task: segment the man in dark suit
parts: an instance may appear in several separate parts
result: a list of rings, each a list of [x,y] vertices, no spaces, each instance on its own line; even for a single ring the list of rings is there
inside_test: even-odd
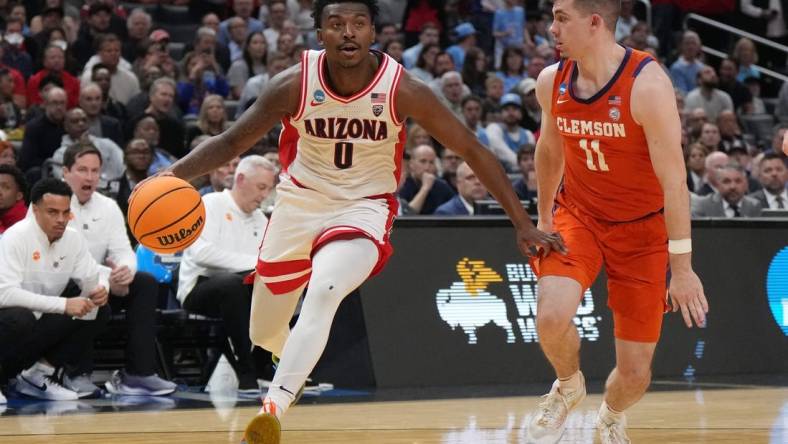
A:
[[[724,218],[757,217],[761,215],[762,207],[758,201],[745,195],[747,191],[747,179],[745,170],[737,164],[731,163],[715,171],[718,192],[692,201],[692,217],[717,217]]]
[[[434,214],[437,215],[454,216],[474,215],[474,202],[489,197],[487,190],[467,164],[464,162],[457,168],[457,182],[458,194],[437,208]]]
[[[434,149],[428,145],[420,145],[412,150],[411,157],[408,163],[409,173],[399,191],[399,197],[405,200],[414,213],[425,215],[433,214],[437,207],[451,199],[455,194],[451,188],[443,179],[437,178],[436,155]]]
[[[81,89],[79,97],[79,107],[83,109],[88,117],[89,133],[97,137],[104,138],[109,138],[119,146],[123,146],[123,137],[121,124],[118,119],[102,114],[103,100],[103,96],[101,88],[97,83],[91,83],[86,85]]]
[[[701,188],[694,193],[700,196],[704,196],[716,193],[718,190],[718,185],[716,182],[716,177],[715,172],[729,163],[730,159],[726,153],[719,151],[715,151],[706,156],[704,170],[704,182]]]
[[[764,209],[788,209],[788,192],[786,189],[786,183],[788,183],[788,169],[785,162],[785,157],[774,152],[765,154],[760,163],[759,170],[759,181],[764,188],[748,195],[758,201]]]

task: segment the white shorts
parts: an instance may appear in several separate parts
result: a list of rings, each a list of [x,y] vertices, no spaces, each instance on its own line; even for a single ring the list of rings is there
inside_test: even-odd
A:
[[[330,198],[318,192],[296,184],[292,179],[286,179],[278,185],[275,206],[264,235],[255,272],[273,294],[284,294],[295,290],[307,282],[311,275],[311,257],[330,240],[364,237],[369,238],[377,245],[379,252],[378,262],[370,275],[376,274],[382,269],[392,252],[389,235],[397,209],[397,200],[391,195],[372,196],[356,200],[339,200]]]

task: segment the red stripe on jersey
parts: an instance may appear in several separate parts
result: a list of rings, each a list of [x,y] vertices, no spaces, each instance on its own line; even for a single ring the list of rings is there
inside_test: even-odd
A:
[[[401,77],[403,68],[400,64],[397,68],[394,78],[392,82],[392,86],[390,92],[390,114],[393,122],[397,125],[402,125],[403,121],[399,120],[396,110],[397,110],[396,103],[396,95]]]
[[[280,134],[279,141],[279,158],[283,173],[288,171],[289,165],[293,162],[296,157],[299,137],[300,137],[297,129],[292,124],[289,117],[282,118],[283,129]]]
[[[260,276],[267,277],[273,277],[297,273],[307,270],[311,267],[311,261],[308,259],[300,259],[296,260],[292,260],[275,262],[267,262],[262,260],[258,260],[257,268],[257,272]]]
[[[311,276],[311,272],[302,276],[289,280],[277,282],[265,282],[266,287],[275,295],[279,295],[289,293],[297,289],[306,283],[307,283]]]
[[[400,182],[402,174],[403,153],[407,138],[406,126],[402,125],[399,132],[397,142],[395,143],[394,162],[395,167],[394,172],[394,179],[398,186]],[[399,205],[397,199],[393,200]]]
[[[324,68],[325,51],[322,51],[319,56],[317,69],[319,81],[326,93],[333,99],[344,104],[349,103],[362,97],[371,91],[379,81],[383,75],[388,64],[389,57],[387,55],[383,54],[382,60],[374,77],[370,84],[361,91],[350,97],[343,97],[337,93],[333,92],[328,85],[324,78],[323,72]]]
[[[301,59],[301,89],[299,97],[299,107],[297,112],[293,118],[294,121],[300,119],[302,116],[306,106],[307,85],[308,73],[308,51],[303,51]]]

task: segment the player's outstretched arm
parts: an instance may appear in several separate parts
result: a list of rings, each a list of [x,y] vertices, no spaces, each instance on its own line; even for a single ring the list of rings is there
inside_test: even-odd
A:
[[[300,63],[274,76],[267,84],[255,102],[243,113],[239,119],[220,135],[207,139],[188,154],[168,168],[175,176],[189,180],[211,171],[251,148],[256,143],[284,116],[296,113],[299,105],[301,70]]]
[[[681,144],[681,126],[671,81],[657,63],[651,63],[645,67],[636,80],[633,88],[631,104],[633,117],[642,125],[648,144],[649,152],[653,167],[664,193],[665,199],[664,207],[667,230],[670,241],[669,245],[671,270],[670,295],[674,311],[680,309],[688,327],[692,327],[692,319],[699,326],[704,324],[708,306],[700,280],[692,269],[691,258],[691,246],[690,201],[686,180],[686,172]]]
[[[536,90],[537,98],[542,109],[542,114],[540,136],[536,146],[535,157],[535,168],[537,179],[537,199],[540,229],[552,233],[552,214],[555,198],[564,173],[564,154],[559,132],[552,114],[552,96],[554,79],[557,72],[557,65],[553,65],[544,69],[538,76]]]
[[[543,247],[546,254],[553,250],[565,252],[565,248],[558,236],[545,234],[536,229],[520,203],[505,172],[497,159],[492,153],[479,143],[475,135],[447,109],[432,92],[429,87],[419,80],[403,72],[397,95],[397,111],[400,118],[411,117],[431,134],[439,142],[461,156],[468,164],[483,184],[502,206],[512,221],[518,234],[518,245],[524,254],[532,254],[531,247]]]

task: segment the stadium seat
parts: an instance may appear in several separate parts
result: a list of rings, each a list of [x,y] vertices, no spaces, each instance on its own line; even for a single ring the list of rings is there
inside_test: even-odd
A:
[[[188,9],[188,6],[182,6],[162,4],[158,11],[158,19],[161,23],[182,24],[189,23],[193,21]]]

